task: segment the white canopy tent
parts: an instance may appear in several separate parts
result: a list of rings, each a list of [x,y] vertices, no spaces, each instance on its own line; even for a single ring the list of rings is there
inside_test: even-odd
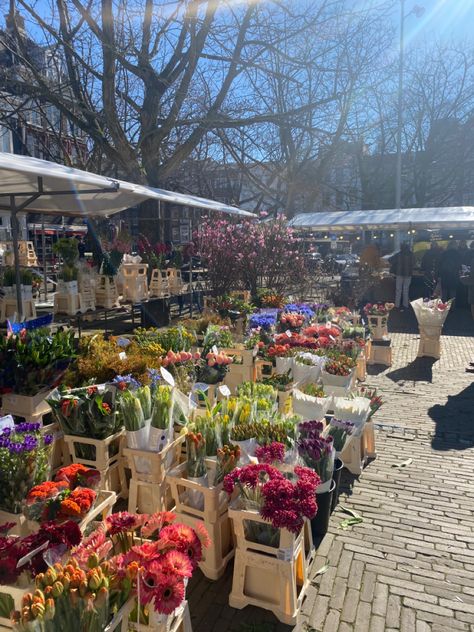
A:
[[[412,208],[400,209],[347,211],[302,213],[295,216],[290,222],[290,226],[297,229],[310,229],[318,231],[344,232],[367,230],[410,229],[422,228],[429,229],[454,228],[474,228],[474,206],[454,207]]]
[[[18,316],[21,320],[23,314],[20,284],[20,271],[18,247],[19,231],[18,212],[36,212],[52,215],[68,215],[78,217],[106,217],[136,205],[148,199],[154,199],[176,204],[188,206],[210,211],[218,211],[240,216],[255,217],[252,213],[238,208],[202,198],[166,191],[109,178],[35,158],[0,152],[0,210],[10,210],[12,221],[12,233],[16,275]]]

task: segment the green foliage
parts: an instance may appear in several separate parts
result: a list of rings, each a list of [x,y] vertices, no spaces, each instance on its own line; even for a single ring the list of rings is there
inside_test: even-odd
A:
[[[60,256],[66,266],[73,267],[78,259],[79,254],[78,249],[78,244],[76,238],[61,238],[53,245],[53,252]]]

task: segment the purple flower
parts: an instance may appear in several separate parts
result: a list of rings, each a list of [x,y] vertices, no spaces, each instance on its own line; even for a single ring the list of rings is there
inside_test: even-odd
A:
[[[46,434],[43,438],[44,444],[45,446],[49,446],[53,441],[54,440],[54,436],[50,434]]]

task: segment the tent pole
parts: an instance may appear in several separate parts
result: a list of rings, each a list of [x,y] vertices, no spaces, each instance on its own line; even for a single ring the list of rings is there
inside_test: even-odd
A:
[[[11,215],[12,235],[13,246],[16,286],[17,310],[18,322],[22,322],[23,316],[23,309],[21,289],[21,280],[19,254],[19,223],[17,215],[17,210],[15,200],[15,196],[11,195],[10,198]]]
[[[190,318],[194,317],[193,316],[193,271],[192,269],[193,265],[192,248],[189,249],[190,253],[189,272],[189,276],[190,298]],[[189,234],[192,241],[192,227],[191,208],[189,214]]]
[[[44,216],[42,213],[41,217],[42,227],[42,256],[43,276],[44,286],[45,304],[48,300],[47,283],[47,277],[46,254],[46,240],[45,231]]]

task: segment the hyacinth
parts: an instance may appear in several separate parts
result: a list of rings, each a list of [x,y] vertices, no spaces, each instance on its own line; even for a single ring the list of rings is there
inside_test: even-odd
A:
[[[285,445],[281,443],[277,442],[272,442],[271,444],[264,446],[259,446],[255,451],[255,455],[258,459],[260,464],[261,463],[271,464],[276,463],[283,463],[285,455]]]
[[[288,304],[284,306],[284,312],[295,312],[301,314],[307,318],[308,320],[312,319],[315,315],[315,313],[308,304],[302,303],[296,304]]]
[[[272,313],[264,313],[260,314],[258,313],[250,316],[249,323],[251,329],[261,329],[268,330],[277,324],[276,323],[277,315]]]

